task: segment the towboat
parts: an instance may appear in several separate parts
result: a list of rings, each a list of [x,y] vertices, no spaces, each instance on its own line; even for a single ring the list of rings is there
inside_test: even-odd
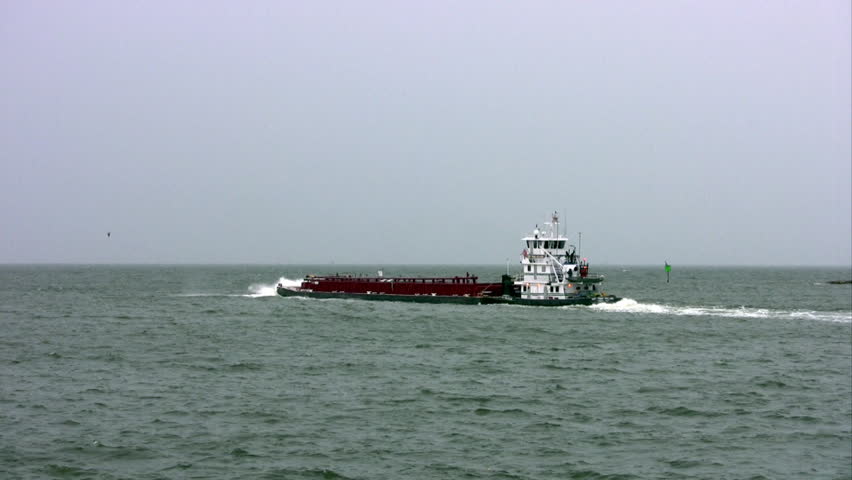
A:
[[[499,282],[480,282],[478,276],[469,273],[451,277],[386,277],[381,270],[374,276],[346,274],[324,275],[307,275],[297,288],[277,284],[277,293],[283,297],[294,296],[317,298],[333,298],[430,303],[481,304],[508,304],[544,306],[587,305],[617,302],[620,298],[603,291],[604,276],[591,274],[588,260],[579,256],[574,245],[569,244],[569,238],[560,234],[558,213],[554,213],[543,229],[535,228],[532,234],[523,238],[524,248],[520,255],[521,272],[517,275],[504,274]]]

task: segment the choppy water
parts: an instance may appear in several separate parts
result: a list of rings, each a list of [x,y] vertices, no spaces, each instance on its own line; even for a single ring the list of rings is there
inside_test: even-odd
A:
[[[114,478],[587,479],[756,479],[851,478],[852,467],[852,287],[825,282],[852,278],[850,269],[676,268],[668,285],[660,268],[601,268],[609,277],[608,291],[628,298],[616,305],[556,308],[437,305],[276,297],[273,287],[279,280],[338,270],[373,273],[373,267],[104,267],[0,267],[0,478]],[[453,274],[468,271],[497,279],[500,267],[385,267],[386,274]]]

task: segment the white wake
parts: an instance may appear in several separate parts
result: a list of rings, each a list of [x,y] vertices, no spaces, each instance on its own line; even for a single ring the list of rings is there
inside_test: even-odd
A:
[[[275,284],[252,284],[247,288],[250,293],[241,295],[245,297],[256,298],[276,296],[277,294],[277,285],[280,284],[283,286],[292,288],[301,286],[301,280],[292,280],[282,276]]]
[[[670,315],[679,316],[710,316],[736,318],[775,318],[806,319],[842,323],[852,323],[852,313],[844,312],[829,312],[798,310],[780,310],[743,307],[732,308],[720,307],[706,307],[676,306],[640,303],[632,299],[626,298],[615,303],[594,305],[588,308],[605,312]]]

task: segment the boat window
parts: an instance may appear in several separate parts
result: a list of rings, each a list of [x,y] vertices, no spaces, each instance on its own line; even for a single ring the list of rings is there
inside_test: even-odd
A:
[[[532,271],[532,266],[528,265],[527,266],[527,270],[528,272]]]
[[[528,248],[532,248],[532,241],[528,240],[526,243]]]
[[[565,241],[559,241],[559,245],[558,248],[560,249],[564,249],[565,247]]]

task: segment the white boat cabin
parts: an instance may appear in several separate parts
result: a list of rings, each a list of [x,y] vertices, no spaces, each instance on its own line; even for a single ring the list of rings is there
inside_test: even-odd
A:
[[[602,275],[588,275],[588,261],[579,258],[576,246],[569,244],[569,238],[560,234],[558,213],[553,213],[551,223],[545,223],[545,228],[540,231],[537,225],[532,235],[523,238],[524,246],[520,259],[522,274],[516,278],[515,285],[522,299],[540,300],[553,299],[562,299],[579,296],[597,296],[601,294]]]

